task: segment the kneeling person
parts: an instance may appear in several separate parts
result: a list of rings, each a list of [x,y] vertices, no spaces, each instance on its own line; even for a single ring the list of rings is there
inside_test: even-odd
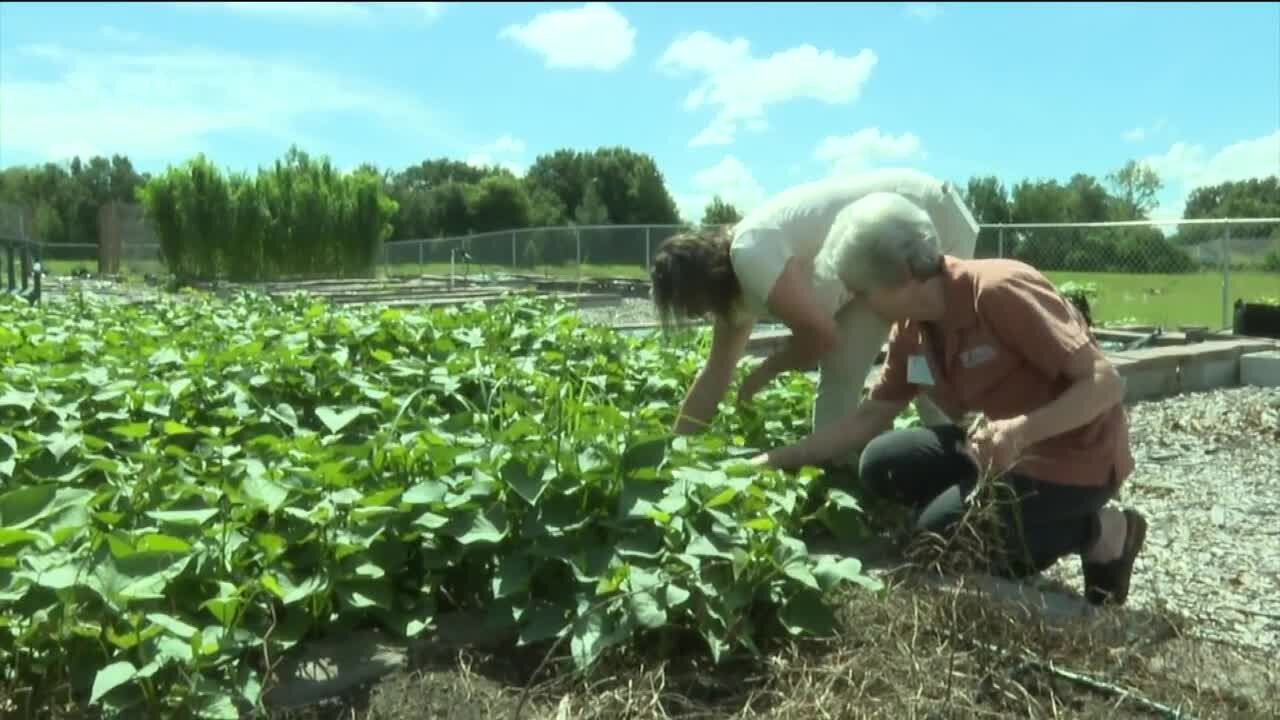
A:
[[[1135,558],[1145,539],[1146,523],[1139,513],[1105,508],[1134,469],[1121,378],[1097,344],[1081,315],[1040,272],[1021,262],[1001,259],[965,260],[942,254],[928,237],[928,218],[916,207],[893,195],[870,195],[849,206],[836,221],[827,261],[817,272],[835,276],[862,303],[892,327],[886,364],[868,399],[837,423],[816,431],[798,443],[761,455],[754,462],[780,467],[822,464],[832,458],[860,450],[859,476],[868,490],[917,509],[917,529],[945,534],[953,530],[981,473],[991,473],[1017,497],[1000,505],[1000,537],[990,538],[998,573],[1015,577],[1038,573],[1069,554],[1081,555],[1088,601],[1124,603]],[[986,423],[971,434],[952,423],[891,432],[893,419],[918,395],[927,395],[952,418],[980,412]]]

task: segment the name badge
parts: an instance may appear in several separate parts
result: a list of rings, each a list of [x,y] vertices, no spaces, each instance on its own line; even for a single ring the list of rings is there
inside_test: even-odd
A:
[[[993,360],[996,354],[994,348],[986,343],[965,351],[960,354],[961,365],[967,369],[971,369]]]
[[[907,379],[910,384],[933,386],[934,380],[926,358],[923,355],[918,354],[909,356],[907,368]]]

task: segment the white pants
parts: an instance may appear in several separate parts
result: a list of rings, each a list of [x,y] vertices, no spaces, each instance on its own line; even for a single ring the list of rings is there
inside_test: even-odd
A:
[[[890,327],[862,305],[850,303],[835,316],[839,338],[835,348],[821,361],[812,423],[815,430],[838,421],[858,406],[872,366],[887,338]],[[979,228],[956,189],[947,183],[935,207],[926,207],[935,225],[943,252],[954,257],[971,260],[975,249]],[[938,424],[952,422],[934,403],[924,396],[918,396],[914,403],[924,424]],[[857,465],[859,457],[856,453],[842,460],[836,459],[835,464]]]

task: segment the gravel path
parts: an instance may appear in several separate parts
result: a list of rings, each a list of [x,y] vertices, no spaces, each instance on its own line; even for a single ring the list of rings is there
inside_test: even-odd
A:
[[[580,315],[589,322],[610,324],[653,323],[657,322],[657,317],[651,300],[639,298],[623,298],[619,306],[584,308],[579,311]]]
[[[1129,604],[1154,611],[1162,605],[1195,621],[1190,632],[1204,638],[1280,652],[1280,388],[1243,387],[1183,395],[1160,401],[1138,403],[1131,407],[1132,437],[1137,466],[1120,498],[1120,505],[1140,510],[1150,522],[1146,547],[1137,560]],[[1083,587],[1077,560],[1060,562],[1047,573],[1074,588]]]

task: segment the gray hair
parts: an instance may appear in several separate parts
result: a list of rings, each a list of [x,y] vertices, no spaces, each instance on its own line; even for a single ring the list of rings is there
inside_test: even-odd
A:
[[[850,204],[836,216],[822,249],[815,259],[815,271],[818,276],[837,279],[848,289],[858,291],[897,286],[910,279],[924,280],[940,273],[943,267],[942,254],[936,229],[929,215],[920,207],[902,195],[886,192],[877,192],[869,194]]]

